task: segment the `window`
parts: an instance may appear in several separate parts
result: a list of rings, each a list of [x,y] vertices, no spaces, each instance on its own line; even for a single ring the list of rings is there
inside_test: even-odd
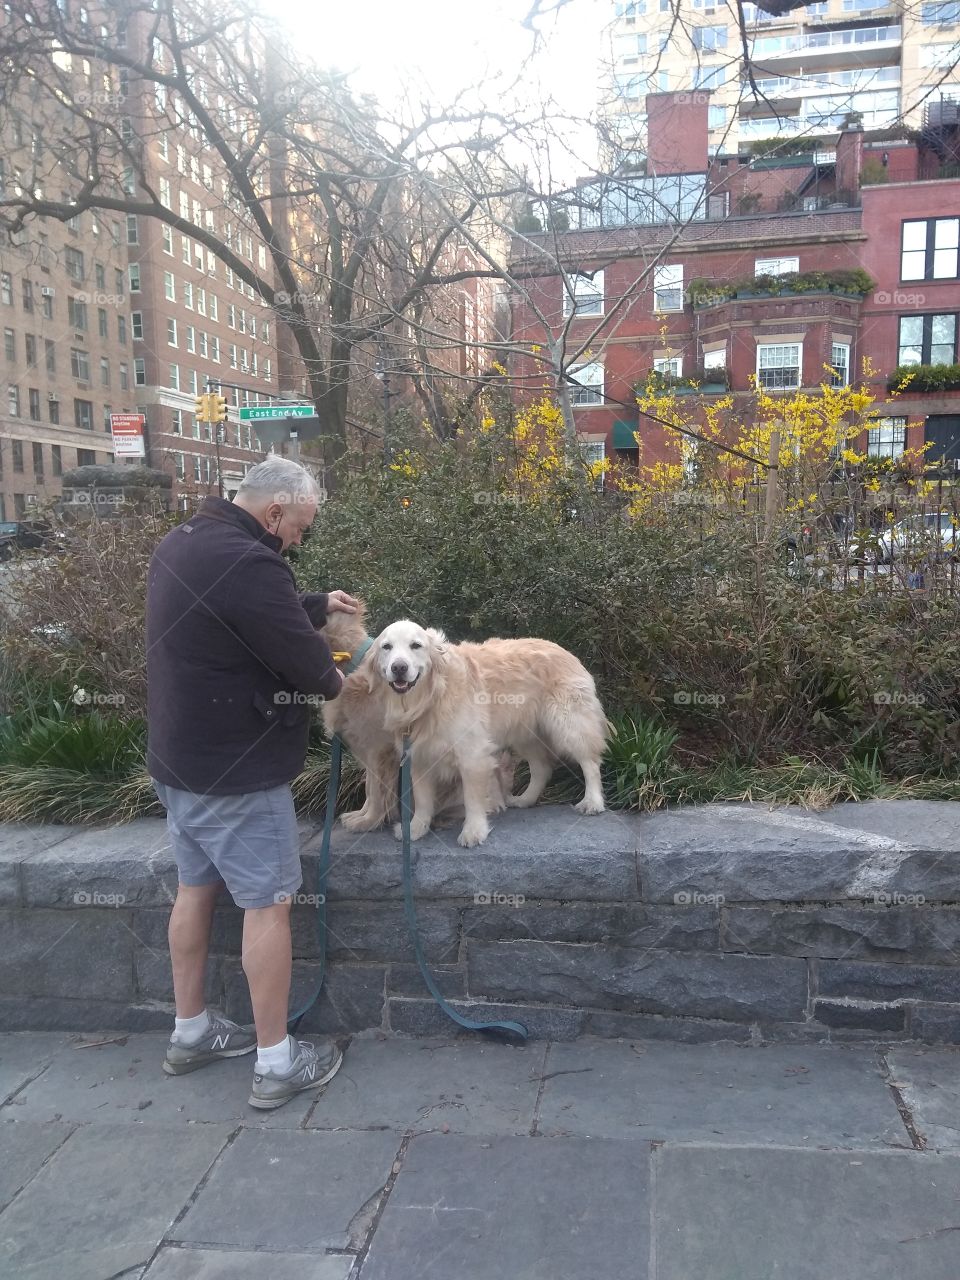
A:
[[[110,376],[109,359],[106,357],[100,357],[100,379],[102,387],[109,388],[110,384]]]
[[[37,354],[36,339],[34,335],[28,334],[25,337],[25,355],[28,368],[34,368],[37,364]]]
[[[36,388],[31,388],[28,390],[29,410],[29,415],[30,419],[37,422],[41,421],[41,412],[40,391]]]
[[[105,404],[103,410],[103,428],[106,433],[112,434],[112,425],[111,420],[112,412],[112,408],[109,404]]]
[[[603,441],[580,441],[579,446],[582,459],[585,465],[598,468],[595,480],[595,485],[598,491],[602,491],[604,478],[602,465],[605,460],[605,446]]]
[[[902,225],[901,268],[901,279],[905,281],[916,280],[957,279],[958,275],[958,252],[960,248],[960,217],[905,221]]]
[[[51,468],[53,476],[58,476],[62,475],[62,449],[60,445],[51,445]]]
[[[178,364],[171,363],[169,367],[169,382],[168,384],[171,389],[180,390],[180,369]]]
[[[94,429],[93,422],[93,406],[92,402],[80,399],[74,399],[75,415],[75,428],[91,431]]]
[[[173,240],[172,231],[169,226],[163,225],[161,229],[162,239],[162,248],[164,253],[170,256],[173,256]]]
[[[848,386],[850,381],[850,345],[845,343],[832,343],[831,366],[833,371],[831,381],[831,385],[838,387]]]
[[[128,268],[129,278],[129,287],[131,292],[139,292],[141,287],[140,269],[139,264],[130,264]]]
[[[123,270],[119,268],[115,268],[115,290],[118,295],[122,299],[124,292],[125,275]]]
[[[84,256],[83,252],[68,246],[64,251],[64,263],[67,275],[75,282],[80,283],[85,279],[84,266]]]
[[[801,386],[802,344],[759,344],[757,350],[757,376],[759,385],[766,389],[793,389]]]
[[[139,236],[137,215],[130,214],[126,216],[126,240],[128,245],[139,245]]]
[[[143,312],[136,311],[131,314],[132,337],[136,340],[143,340]]]
[[[708,108],[708,128],[711,130],[720,130],[727,128],[728,118],[728,109],[723,106],[718,106],[710,105]]]
[[[176,435],[183,435],[183,411],[175,408],[172,412],[172,433]]]
[[[178,347],[177,334],[177,322],[175,318],[167,318],[167,341],[169,346]]]
[[[15,333],[13,329],[9,328],[4,328],[4,339],[5,357],[7,361],[14,362],[16,359],[16,354]]]
[[[166,300],[176,302],[176,296],[175,279],[173,273],[164,271],[164,295]]]
[[[653,370],[658,373],[665,374],[678,378],[682,376],[682,357],[665,357],[663,358],[655,358],[653,362]]]
[[[704,370],[717,369],[726,369],[726,348],[722,347],[703,354],[703,366]]]
[[[139,358],[134,360],[134,377],[135,385],[146,385],[145,359]]]
[[[198,483],[202,481],[202,462],[199,455],[194,455],[194,480]]]
[[[184,282],[182,287],[183,295],[182,299],[184,307],[188,309],[194,309],[194,294],[192,282]]]
[[[85,351],[74,348],[71,351],[71,373],[78,381],[89,381],[90,377],[89,360],[89,354]]]
[[[602,269],[591,274],[579,273],[566,277],[563,292],[563,315],[601,315],[603,311],[604,274]],[[229,309],[231,328],[234,308],[231,304]]]
[[[10,273],[6,272],[0,272],[0,298],[4,305],[13,306],[12,281],[12,277]]]
[[[593,362],[568,369],[572,405],[594,405],[603,403],[604,368],[601,362]]]
[[[216,295],[211,293],[209,296],[209,315],[212,320],[218,321],[218,299]],[[204,290],[198,290],[198,299],[197,308],[200,314],[205,314],[204,308],[205,304],[203,296]]]
[[[87,303],[70,296],[68,299],[68,322],[71,327],[77,330],[85,331],[88,325],[87,314]]]
[[[868,428],[868,456],[876,458],[895,458],[901,456],[905,450],[906,428],[906,418],[881,418]]]
[[[703,90],[713,90],[725,84],[728,67],[722,64],[718,66],[706,67],[702,66],[695,68],[693,78],[693,88]]]
[[[713,25],[709,26],[697,27],[693,29],[693,44],[696,49],[707,52],[723,50],[727,47],[727,30],[725,25]]]
[[[191,262],[190,240],[186,237],[181,237],[181,260],[183,264],[189,266]]]
[[[960,0],[937,0],[933,3],[924,3],[921,8],[921,20],[924,25],[930,25],[945,26],[960,23]]]
[[[23,442],[19,440],[13,440],[11,443],[12,463],[14,472],[21,473],[24,471],[23,453]]]
[[[158,185],[159,187],[159,199],[161,204],[168,208],[172,208],[171,184],[168,178],[160,177]],[[164,230],[169,232],[170,228],[165,227]]]
[[[34,474],[38,480],[42,480],[44,474],[43,443],[33,442],[32,449]]]
[[[48,400],[48,419],[50,423],[56,425],[60,423],[59,401],[55,400]]]
[[[121,361],[119,364],[119,386],[121,390],[127,390],[129,386],[129,382],[128,363]]]
[[[48,373],[54,374],[56,371],[56,345],[54,341],[50,339],[44,339],[45,351],[45,366]]]
[[[185,457],[183,453],[177,452],[174,456],[175,459],[176,473],[178,479],[185,479]]]
[[[765,258],[755,260],[755,276],[767,275],[772,276],[780,276],[785,274],[799,272],[799,257],[779,257],[777,258]]]
[[[199,352],[203,358],[208,358],[208,334],[204,331],[199,331]]]
[[[33,291],[33,286],[31,281],[27,279],[22,279],[22,302],[24,311],[28,313],[32,314],[34,310]]]
[[[213,362],[220,363],[220,341],[218,336],[211,335],[210,342],[210,357]]]
[[[126,345],[127,339],[127,330],[126,317],[122,315],[118,315],[117,320],[118,342],[122,345]]]
[[[77,448],[77,462],[78,466],[91,466],[96,464],[96,451],[91,449]]]
[[[956,361],[958,318],[956,313],[902,316],[899,325],[899,338],[898,365],[925,365],[952,364]]]
[[[108,324],[107,313],[104,308],[98,308],[98,334],[100,338],[108,338]]]
[[[654,308],[655,312],[679,311],[683,310],[683,264],[673,264],[655,267],[654,282]]]

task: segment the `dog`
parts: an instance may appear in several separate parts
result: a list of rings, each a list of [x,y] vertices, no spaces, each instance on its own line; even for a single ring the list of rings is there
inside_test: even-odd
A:
[[[442,632],[400,619],[379,634],[357,673],[359,685],[370,692],[369,710],[398,744],[407,736],[411,742],[414,809],[410,838],[419,839],[427,833],[437,812],[441,786],[460,780],[466,818],[457,843],[466,848],[481,844],[489,833],[488,811],[500,754],[505,750],[530,763],[530,782],[519,796],[506,796],[507,805],[526,808],[539,800],[557,762],[563,758],[579,764],[585,777],[585,796],[575,807],[581,814],[596,814],[605,810],[600,767],[610,730],[591,676],[575,656],[553,642],[536,639],[491,639],[481,643],[449,644]]]
[[[367,631],[365,605],[361,600],[357,614],[335,611],[329,615],[321,631],[334,653],[349,654],[337,664],[346,677],[338,698],[323,704],[322,715],[327,735],[338,734],[365,769],[365,798],[362,808],[341,814],[340,821],[346,829],[355,832],[375,830],[399,817],[398,777],[401,760],[401,741],[386,727],[383,703],[373,696],[376,688],[370,651],[374,643]],[[501,751],[495,757],[487,801],[488,812],[500,812],[510,803],[516,762],[508,751]],[[444,789],[438,801],[437,816],[455,814],[462,801],[458,778]]]

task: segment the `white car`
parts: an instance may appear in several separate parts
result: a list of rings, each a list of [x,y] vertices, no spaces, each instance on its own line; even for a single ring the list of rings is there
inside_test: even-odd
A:
[[[949,558],[960,554],[960,516],[947,511],[905,517],[879,535],[880,559],[882,563],[890,563],[905,556],[929,555],[935,558]]]

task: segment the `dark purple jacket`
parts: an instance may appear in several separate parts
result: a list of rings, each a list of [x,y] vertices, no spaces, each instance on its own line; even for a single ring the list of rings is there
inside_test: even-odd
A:
[[[157,546],[149,567],[146,608],[148,704],[148,768],[152,777],[173,787],[204,794],[235,794],[266,789],[288,782],[303,770],[307,747],[311,704],[338,695],[341,683],[326,642],[314,628],[325,622],[327,594],[298,596],[293,571],[280,554],[282,543],[251,515],[230,501],[209,496],[193,518],[169,532]]]

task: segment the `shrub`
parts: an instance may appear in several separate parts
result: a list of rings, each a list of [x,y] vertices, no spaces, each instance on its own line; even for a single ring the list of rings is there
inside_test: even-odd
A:
[[[891,392],[933,392],[960,389],[960,364],[944,364],[942,365],[903,365],[896,368],[887,380],[887,389]]]

